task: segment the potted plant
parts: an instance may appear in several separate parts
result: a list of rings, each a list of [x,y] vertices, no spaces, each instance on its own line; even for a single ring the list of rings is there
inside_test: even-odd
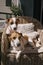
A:
[[[12,4],[11,9],[11,10],[13,14],[13,15],[18,16],[22,16],[23,14],[23,12],[21,8],[16,6],[17,5]]]

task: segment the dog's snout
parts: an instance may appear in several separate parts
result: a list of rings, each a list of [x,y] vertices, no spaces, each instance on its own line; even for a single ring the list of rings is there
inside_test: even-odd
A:
[[[18,43],[17,45],[19,48],[20,44],[20,43]]]
[[[16,27],[13,29],[16,30]]]

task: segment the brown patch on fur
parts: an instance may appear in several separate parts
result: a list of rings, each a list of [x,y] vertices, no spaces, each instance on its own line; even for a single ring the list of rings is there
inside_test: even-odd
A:
[[[6,21],[9,26],[13,21],[12,18],[8,18],[10,19],[6,19],[8,20]]]
[[[28,41],[28,36],[24,35],[23,37]]]
[[[13,19],[11,18],[7,19],[6,20],[7,25],[8,24],[12,24],[13,23]],[[15,23],[16,25],[16,22]]]
[[[11,34],[9,37],[9,38],[13,39],[14,37],[17,38],[21,37],[21,33],[19,33],[15,31],[12,33]]]

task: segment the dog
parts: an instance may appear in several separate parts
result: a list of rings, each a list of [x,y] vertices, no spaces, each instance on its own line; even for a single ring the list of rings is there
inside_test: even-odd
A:
[[[11,31],[16,30],[16,17],[12,18],[10,18],[6,20],[7,25],[6,34],[10,34]]]
[[[19,58],[22,51],[24,51],[25,47],[25,46],[28,42],[28,38],[27,37],[22,35],[22,33],[19,33],[15,31],[11,33],[8,37],[8,38],[10,42],[10,53],[13,53],[17,55],[15,55],[16,57],[17,62]]]

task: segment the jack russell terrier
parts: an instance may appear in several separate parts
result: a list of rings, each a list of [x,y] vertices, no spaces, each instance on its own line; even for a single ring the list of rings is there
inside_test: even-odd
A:
[[[11,31],[16,30],[16,17],[12,18],[7,19],[6,24],[7,22],[7,25],[6,34],[10,34],[10,32],[13,32]]]
[[[21,53],[25,48],[25,46],[28,42],[28,38],[27,37],[22,35],[22,34],[15,31],[11,33],[9,37],[8,35],[8,38],[10,42],[10,53],[13,53],[17,55],[15,55],[16,57],[17,62],[19,58]]]

